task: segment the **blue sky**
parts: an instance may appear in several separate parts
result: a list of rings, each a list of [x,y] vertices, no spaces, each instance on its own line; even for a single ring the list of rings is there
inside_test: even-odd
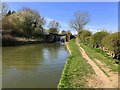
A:
[[[84,27],[94,32],[95,32],[99,29],[103,28],[111,32],[115,32],[118,31],[118,3],[116,2],[70,2],[72,3],[68,2],[7,2],[8,5],[10,10],[14,10],[16,11],[23,7],[28,7],[34,10],[36,10],[44,17],[45,17],[48,22],[53,19],[54,19],[60,22],[61,26],[61,29],[71,30],[74,34],[76,32],[70,28],[68,25],[69,21],[74,18],[74,13],[77,11],[88,11],[88,14],[89,12],[91,18],[91,22]]]

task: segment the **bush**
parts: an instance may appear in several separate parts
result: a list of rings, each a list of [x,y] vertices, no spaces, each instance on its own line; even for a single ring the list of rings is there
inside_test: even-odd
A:
[[[40,30],[36,28],[32,35],[34,38],[38,38],[39,39],[44,38],[44,33],[40,31]]]
[[[26,35],[24,31],[20,29],[21,30],[11,30],[11,34],[12,36],[21,37],[25,37]]]
[[[83,43],[87,43],[85,41],[85,38],[91,36],[92,33],[88,30],[81,30],[78,34],[80,38]]]
[[[115,32],[117,33],[110,34],[105,37],[104,38],[102,41],[103,49],[106,50],[108,50],[106,51],[110,53],[109,54],[115,58],[120,60],[120,32]]]
[[[104,37],[109,34],[108,32],[104,31],[99,31],[101,32],[97,32],[91,36],[91,46],[96,48],[101,47],[102,47],[102,43],[101,42]]]
[[[90,43],[91,37],[89,36],[85,38],[85,43],[86,45],[90,45]]]
[[[50,28],[48,32],[50,33],[57,34],[58,32],[56,28]]]

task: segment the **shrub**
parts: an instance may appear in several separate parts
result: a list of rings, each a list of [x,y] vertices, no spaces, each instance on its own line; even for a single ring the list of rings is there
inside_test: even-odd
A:
[[[50,33],[57,34],[58,32],[56,28],[50,28],[48,32]]]
[[[120,32],[115,32],[117,33],[110,34],[105,37],[104,38],[102,41],[103,49],[108,51],[106,52],[109,52],[110,54],[111,55],[115,58],[120,59]]]
[[[90,45],[90,41],[91,37],[89,36],[87,37],[85,37],[85,43],[86,45]]]
[[[22,37],[26,36],[26,35],[24,31],[20,29],[21,30],[11,30],[11,35],[14,36],[18,37]]]
[[[44,37],[44,33],[40,31],[40,30],[36,28],[33,32],[32,36],[35,38],[36,38],[40,39]]]
[[[91,43],[92,47],[97,47],[95,48],[99,47],[102,47],[102,43],[101,42],[104,37],[109,34],[108,32],[104,31],[99,31],[101,32],[97,32],[91,36]]]
[[[83,43],[87,43],[85,41],[85,38],[91,36],[92,33],[88,30],[81,30],[78,34],[80,38]]]

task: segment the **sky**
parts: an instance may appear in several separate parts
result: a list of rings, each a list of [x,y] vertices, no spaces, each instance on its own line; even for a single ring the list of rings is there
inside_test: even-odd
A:
[[[84,27],[87,29],[88,29],[94,33],[95,32],[99,31],[99,29],[105,29],[110,32],[114,32],[118,31],[118,3],[116,2],[7,2],[8,6],[10,10],[15,10],[15,11],[19,10],[23,7],[27,7],[38,11],[40,15],[44,17],[47,22],[46,26],[50,21],[54,19],[55,20],[59,22],[61,26],[61,30],[71,30],[72,33],[76,33],[77,32],[69,27],[69,23],[71,19],[74,19],[74,13],[78,11],[87,11],[90,15],[91,21]]]

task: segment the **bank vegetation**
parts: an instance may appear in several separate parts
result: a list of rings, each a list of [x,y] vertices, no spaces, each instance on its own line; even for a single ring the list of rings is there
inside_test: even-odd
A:
[[[40,43],[49,42],[54,42],[54,38],[53,34],[58,34],[60,29],[60,24],[59,22],[55,20],[51,20],[50,22],[47,22],[47,20],[42,16],[41,15],[38,11],[34,10],[31,9],[26,7],[22,8],[21,9],[17,11],[14,11],[8,10],[7,6],[8,7],[6,3],[2,3],[2,10],[1,15],[2,13],[2,18],[0,18],[0,23],[1,21],[2,26],[0,30],[2,34],[1,40],[2,38],[2,44],[3,46],[7,46],[19,44],[29,43],[33,43],[42,42]],[[45,28],[46,24],[47,23],[48,23],[47,29]],[[61,34],[68,34],[67,31],[64,33]]]

